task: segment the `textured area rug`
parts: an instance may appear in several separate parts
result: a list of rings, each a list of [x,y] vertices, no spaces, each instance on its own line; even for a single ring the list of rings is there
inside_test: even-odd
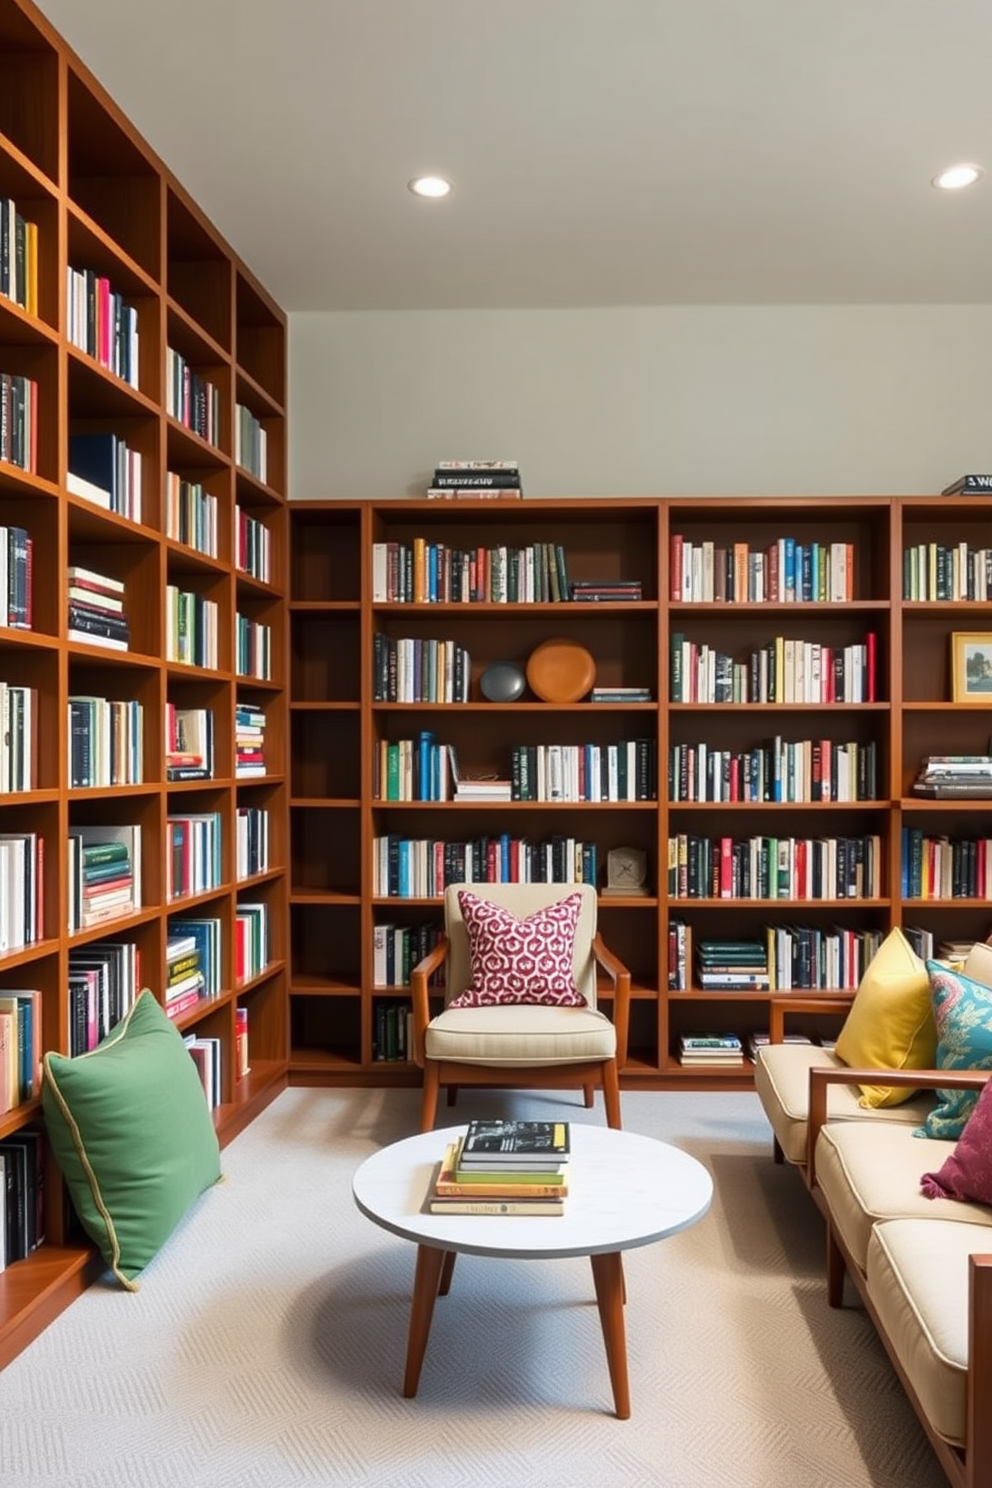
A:
[[[372,1225],[354,1207],[350,1186],[353,1169],[376,1148],[417,1130],[418,1091],[296,1089],[284,1094],[223,1153],[225,1180],[204,1196],[131,1295],[101,1281],[0,1374],[0,1481],[4,1488],[337,1488],[644,1488],[944,1488],[945,1481],[867,1318],[855,1304],[834,1312],[825,1303],[822,1222],[796,1173],[771,1162],[769,1129],[755,1095],[635,1093],[622,1097],[626,1128],[674,1142],[708,1165],[716,1184],[712,1210],[695,1228],[625,1256],[632,1419],[616,1421],[588,1261],[497,1261],[460,1256],[449,1296],[439,1299],[416,1400],[400,1396],[415,1250]],[[563,1098],[464,1093],[455,1109],[442,1108],[439,1125],[495,1114],[603,1122],[603,1115]]]

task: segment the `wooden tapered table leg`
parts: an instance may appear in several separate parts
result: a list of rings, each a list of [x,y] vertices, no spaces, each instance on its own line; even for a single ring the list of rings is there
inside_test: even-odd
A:
[[[617,1418],[628,1419],[631,1413],[623,1310],[625,1294],[622,1260],[619,1252],[592,1254],[591,1260],[594,1282]]]
[[[447,1252],[430,1246],[418,1245],[403,1389],[404,1397],[411,1398],[416,1395],[434,1309]]]

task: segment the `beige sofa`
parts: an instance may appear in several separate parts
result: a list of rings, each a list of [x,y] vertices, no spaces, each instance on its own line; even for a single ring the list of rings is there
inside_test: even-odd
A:
[[[910,1102],[871,1110],[858,1105],[859,1087],[878,1079],[878,1071],[848,1068],[823,1048],[774,1041],[784,1025],[781,1018],[772,1024],[772,1043],[760,1051],[754,1082],[773,1130],[775,1157],[795,1164],[826,1219],[827,1296],[831,1306],[843,1305],[845,1277],[849,1277],[879,1334],[950,1483],[957,1488],[988,1488],[992,1483],[992,1206],[924,1197],[919,1186],[923,1173],[939,1170],[955,1143],[913,1136],[934,1101],[936,1089],[980,1088],[989,1071],[885,1071],[885,1083],[919,1091]],[[988,946],[963,968],[988,986]]]

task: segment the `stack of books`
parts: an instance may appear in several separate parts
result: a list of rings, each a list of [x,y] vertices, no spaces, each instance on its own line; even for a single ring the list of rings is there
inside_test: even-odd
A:
[[[983,755],[927,756],[922,760],[919,773],[913,787],[914,794],[937,799],[992,799],[992,754]]]
[[[641,581],[633,579],[574,580],[571,585],[571,597],[574,602],[629,602],[640,601],[643,597]]]
[[[561,1122],[476,1120],[470,1123],[465,1135],[448,1144],[427,1202],[431,1213],[469,1215],[562,1216],[568,1191],[568,1168],[570,1152],[569,1124]]]
[[[125,587],[122,581],[74,564],[68,568],[68,639],[125,651],[129,649],[130,634],[127,620],[123,612]]]
[[[740,1038],[734,1034],[719,1035],[683,1035],[680,1039],[679,1060],[682,1065],[714,1065],[725,1066],[742,1065],[744,1061],[743,1047]]]
[[[699,943],[697,954],[697,967],[700,987],[705,990],[766,991],[770,989],[767,945],[754,941],[704,940]]]
[[[426,494],[429,499],[519,499],[523,496],[518,460],[493,460],[439,461]]]

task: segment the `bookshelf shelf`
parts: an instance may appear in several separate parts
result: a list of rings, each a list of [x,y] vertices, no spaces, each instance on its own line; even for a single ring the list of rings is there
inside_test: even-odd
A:
[[[921,757],[936,752],[986,753],[990,712],[950,701],[950,635],[977,628],[984,600],[920,601],[903,596],[907,549],[933,540],[984,548],[992,504],[984,499],[872,497],[827,499],[526,501],[502,506],[400,500],[297,503],[290,512],[290,631],[291,1079],[416,1082],[419,1073],[407,1062],[375,1059],[377,1003],[404,997],[403,980],[376,981],[372,941],[383,927],[400,936],[440,915],[436,896],[384,894],[374,872],[379,839],[462,841],[482,835],[562,833],[596,842],[600,888],[610,847],[638,847],[649,857],[648,896],[599,899],[603,932],[635,974],[630,1055],[622,1077],[627,1086],[715,1089],[747,1087],[752,1067],[688,1068],[678,1063],[679,1040],[686,1033],[762,1033],[769,1023],[772,988],[704,989],[696,963],[699,942],[777,937],[776,986],[825,1009],[828,1032],[857,984],[856,959],[896,923],[936,948],[943,938],[985,938],[992,929],[992,903],[982,898],[905,898],[901,874],[904,827],[920,826],[929,836],[974,837],[973,802],[916,799],[910,791]],[[648,737],[657,750],[658,796],[649,800],[475,802],[378,798],[376,750],[424,731],[456,749],[462,774],[504,776],[511,747]],[[626,603],[395,602],[372,597],[382,578],[382,544],[413,551],[417,540],[439,552],[557,541],[566,551],[570,577],[637,578],[644,598]],[[705,891],[688,898],[668,885],[669,841],[682,833],[708,839],[799,841],[877,840],[871,892],[734,897]],[[674,635],[738,658],[780,644],[813,646],[837,683],[836,666],[872,668],[858,701],[671,701],[669,666]],[[799,760],[826,741],[833,771],[863,755],[867,773],[844,786],[853,799],[767,798],[683,799],[669,776],[669,762],[700,746],[738,760],[776,739]],[[554,634],[585,644],[596,659],[598,686],[649,686],[652,702],[551,705],[537,701],[490,703],[478,692],[479,675],[493,661],[525,662],[533,646]],[[454,641],[470,653],[467,702],[384,702],[377,696],[372,641],[377,632],[394,641]],[[739,548],[766,598],[685,597],[681,554],[686,545]],[[787,540],[800,552],[807,597],[782,597],[776,565],[794,562]],[[329,833],[340,834],[347,869],[327,864]],[[836,932],[844,975],[834,976],[824,946]],[[683,987],[670,978],[678,935],[682,934]],[[782,939],[790,925],[803,933],[793,943]]]
[[[30,628],[0,627],[0,683],[32,691],[33,776],[28,790],[0,790],[0,833],[40,837],[43,847],[38,938],[0,954],[0,990],[39,989],[41,1048],[70,1052],[75,1034],[71,967],[117,943],[134,948],[138,984],[167,1001],[167,942],[173,920],[208,917],[218,925],[219,991],[177,1014],[180,1030],[220,1041],[220,1099],[213,1116],[222,1143],[242,1129],[286,1083],[289,1051],[288,623],[283,612],[288,573],[288,520],[285,493],[286,323],[284,314],[30,0],[0,0],[0,198],[10,199],[37,239],[36,271],[25,273],[30,309],[0,294],[0,373],[33,380],[35,460],[27,468],[0,460],[0,526],[24,530],[33,553]],[[93,1251],[81,1243],[53,1162],[48,1162],[44,1187],[47,1242],[0,1272],[0,1368],[93,1279]],[[70,932],[69,836],[99,829],[127,832],[142,879],[137,906]],[[134,784],[71,785],[69,698],[96,700],[142,720],[129,742],[141,766]],[[71,564],[122,584],[127,650],[70,636],[65,571]],[[205,815],[215,823],[221,872],[212,887],[168,898],[169,818]],[[112,369],[115,344],[106,319],[96,348],[70,321],[69,269],[112,293],[136,313],[137,343],[127,347],[129,380]],[[166,660],[167,590],[170,584],[216,603],[217,665],[201,666]],[[211,779],[169,781],[163,756],[167,706],[211,712],[215,765]],[[216,441],[205,439],[167,411],[167,350],[177,351],[218,389]],[[179,540],[167,519],[167,477],[200,486],[215,504],[216,555]],[[234,770],[237,703],[249,702],[263,711],[266,775],[239,778]],[[234,466],[235,402],[246,404],[265,429],[269,455],[264,482]],[[270,678],[235,675],[237,613],[269,627]],[[237,506],[266,526],[270,561],[267,580],[235,569]],[[118,463],[106,480],[124,483],[127,515],[107,486],[79,489],[78,451],[106,445]],[[265,813],[266,865],[239,879],[235,870],[238,832]],[[235,956],[246,922],[259,923],[267,919],[266,961],[236,982]],[[42,1124],[36,1091],[0,1114],[0,1140]],[[250,1072],[238,1080],[236,1033],[242,1011],[248,1013]]]

